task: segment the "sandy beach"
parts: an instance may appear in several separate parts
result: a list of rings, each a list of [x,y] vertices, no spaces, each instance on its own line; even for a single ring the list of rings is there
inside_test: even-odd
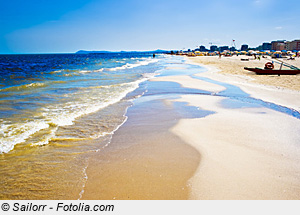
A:
[[[255,60],[253,56],[240,55],[238,56],[235,55],[231,57],[223,57],[219,58],[218,56],[203,56],[199,57],[189,58],[189,62],[193,62],[208,66],[212,69],[217,69],[219,74],[225,74],[232,78],[240,78],[239,81],[243,80],[252,83],[257,83],[263,85],[273,86],[277,88],[284,88],[294,90],[300,90],[300,75],[281,75],[283,76],[271,75],[266,76],[264,75],[256,75],[255,73],[245,70],[244,71],[244,67],[256,67],[263,68],[266,63],[272,61],[271,57],[257,59]],[[280,60],[286,63],[291,64],[299,68],[300,68],[300,58],[295,57],[295,60],[289,60],[282,58]],[[281,64],[274,63],[275,69],[279,69]],[[249,61],[243,61],[240,59],[249,59]]]
[[[171,130],[198,150],[202,157],[200,166],[190,181],[192,188],[190,198],[195,199],[299,199],[299,177],[300,173],[299,158],[300,127],[299,120],[291,117],[287,117],[283,114],[263,108],[224,109],[219,104],[225,98],[217,98],[209,96],[183,96],[180,100],[204,109],[214,110],[217,114],[200,119],[188,120],[184,119]],[[192,61],[207,65],[209,69],[207,73],[198,75],[225,81],[239,85],[242,89],[258,98],[264,97],[273,102],[299,109],[300,92],[296,91],[299,86],[299,76],[286,76],[282,79],[277,76],[257,76],[242,70],[243,66],[257,66],[264,63],[257,61],[252,61],[245,63],[241,63],[239,57],[219,59],[214,57],[197,57]],[[207,86],[199,84],[199,88],[203,89]],[[179,84],[181,79],[178,79]]]
[[[111,142],[105,150],[100,152],[91,159],[87,172],[89,176],[82,199],[241,199],[300,199],[300,123],[298,115],[294,115],[286,110],[299,110],[300,94],[292,84],[283,87],[285,80],[280,87],[274,86],[269,79],[282,77],[267,77],[261,76],[257,79],[251,73],[234,71],[242,66],[239,58],[218,59],[214,57],[197,57],[184,63],[171,62],[171,66],[166,68],[159,76],[154,78],[149,82],[150,86],[148,94],[136,99],[132,107],[128,109],[128,120],[114,135]],[[194,63],[200,63],[208,70],[191,76],[182,74],[190,70],[200,71]],[[231,87],[238,87],[227,95],[226,91]],[[298,80],[299,76],[294,76],[283,79]],[[258,82],[263,80],[267,80],[263,85]],[[244,93],[248,93],[247,98],[243,99]]]
[[[300,102],[299,98],[300,90],[300,75],[256,75],[255,73],[245,70],[244,67],[256,67],[263,68],[266,62],[270,62],[271,58],[261,58],[261,60],[254,60],[254,57],[239,55],[241,56],[225,57],[220,58],[217,56],[206,56],[191,58],[187,58],[188,62],[203,65],[207,70],[206,74],[201,74],[202,76],[233,84],[239,87],[244,91],[248,93],[253,97],[285,106],[287,106],[299,111],[300,109]],[[300,58],[296,58],[295,60],[282,60],[299,68],[300,68]],[[279,68],[281,65],[275,64],[275,68]],[[247,59],[250,61],[241,61],[241,59]]]

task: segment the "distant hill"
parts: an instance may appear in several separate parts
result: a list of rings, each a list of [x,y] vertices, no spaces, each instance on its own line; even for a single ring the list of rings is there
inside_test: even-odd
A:
[[[80,50],[75,53],[77,54],[84,54],[99,53],[103,53],[101,54],[108,53],[168,53],[171,51],[163,50],[157,49],[159,50],[149,51],[122,51],[118,52],[106,51],[92,51]]]

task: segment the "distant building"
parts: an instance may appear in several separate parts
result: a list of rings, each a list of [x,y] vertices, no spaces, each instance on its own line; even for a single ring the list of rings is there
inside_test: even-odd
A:
[[[210,51],[213,52],[218,51],[218,47],[214,45],[213,45],[211,46],[210,47]]]
[[[230,51],[236,51],[236,48],[232,46],[231,48],[230,46]]]
[[[220,50],[220,52],[222,52],[226,50],[229,50],[229,47],[227,46],[223,46],[219,48]]]
[[[293,40],[295,41],[287,42],[286,43],[286,50],[291,51],[295,50],[300,51],[300,40]]]
[[[262,47],[262,45],[259,46],[254,49],[258,51],[263,50]]]
[[[267,42],[266,42],[262,44],[262,50],[271,50],[272,48],[272,44]]]
[[[286,49],[286,41],[284,40],[278,40],[276,41],[272,41],[271,44],[271,49],[277,51],[287,50]]]
[[[201,45],[199,48],[201,52],[206,52],[208,50],[204,47],[206,46]]]
[[[241,47],[241,51],[247,51],[249,47],[247,44],[243,44]]]

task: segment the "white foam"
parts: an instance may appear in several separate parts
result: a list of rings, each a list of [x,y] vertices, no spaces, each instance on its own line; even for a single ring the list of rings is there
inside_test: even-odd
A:
[[[39,146],[43,145],[47,145],[51,139],[52,138],[55,136],[55,132],[57,131],[58,127],[56,127],[52,129],[50,133],[43,137],[43,139],[36,142],[31,143],[32,146],[36,146],[39,145]]]
[[[15,123],[10,125],[7,123],[1,124],[0,131],[0,153],[6,153],[12,150],[16,144],[25,142],[30,136],[43,129],[48,129],[51,123],[56,128],[48,135],[41,140],[31,144],[34,145],[43,145],[48,144],[50,140],[54,137],[57,127],[61,126],[72,125],[75,119],[81,116],[95,112],[106,107],[122,100],[128,93],[133,91],[139,87],[139,84],[155,76],[155,73],[146,73],[138,80],[132,82],[113,85],[93,87],[83,89],[83,90],[69,95],[70,97],[77,96],[76,100],[43,108],[43,119],[36,119],[32,121],[23,123]],[[112,134],[115,130],[113,132],[96,135],[91,138],[98,138],[105,135]],[[85,95],[94,95],[88,99]],[[142,63],[145,65],[151,62],[149,61]],[[104,89],[97,89],[102,88]]]
[[[96,72],[101,72],[105,69],[103,68],[96,70],[93,71]]]
[[[93,71],[87,70],[80,70],[79,73],[89,73]]]
[[[129,69],[141,66],[147,65],[151,63],[154,63],[158,61],[158,59],[152,59],[150,60],[149,59],[142,61],[138,61],[138,62],[133,64],[127,63],[125,65],[118,67],[110,68],[106,70],[113,71],[125,69]]]
[[[16,144],[22,143],[23,142],[33,134],[41,130],[49,127],[49,124],[47,123],[43,120],[35,120],[37,121],[33,121],[24,123],[16,123],[11,125],[7,125],[1,126],[1,130],[0,143],[0,153],[6,153],[12,150]]]
[[[84,189],[86,185],[87,179],[88,181],[88,176],[86,172],[86,171],[88,167],[88,160],[87,163],[85,167],[83,169],[83,177],[82,179],[83,183],[81,193],[80,191],[79,196],[78,200],[79,200],[81,199],[83,194],[85,190]]]

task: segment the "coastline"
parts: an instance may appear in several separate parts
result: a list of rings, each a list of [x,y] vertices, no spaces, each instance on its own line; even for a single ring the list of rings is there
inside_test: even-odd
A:
[[[224,75],[220,76],[212,69],[193,76],[182,74],[189,70],[188,66],[190,62],[177,64],[173,62],[174,66],[164,68],[167,75],[155,77],[148,82],[153,88],[147,94],[135,100],[133,106],[127,110],[128,120],[114,135],[110,144],[91,159],[87,172],[88,178],[82,199],[300,199],[300,149],[298,144],[300,140],[300,127],[299,118],[257,104],[253,105],[246,102],[236,102],[233,98],[216,95],[224,90],[224,86],[209,81],[201,80],[194,77],[209,78],[231,83],[261,99],[267,98],[275,103],[288,107],[297,109],[297,103],[291,99],[300,95],[291,93],[291,97],[278,99],[270,92],[269,98],[259,91],[261,85],[254,86],[252,91],[249,83],[241,83],[229,76]],[[284,94],[289,94],[290,90],[283,90]],[[204,115],[199,116],[198,111]],[[266,90],[263,86],[261,90]]]
[[[170,100],[176,98],[172,95],[160,95],[152,94],[151,89],[163,88],[169,83],[163,84],[155,82],[149,82],[147,83],[154,86],[149,89],[149,94],[135,99],[132,106],[128,109],[126,115],[128,119],[114,134],[110,143],[103,149],[91,156],[89,160],[89,165],[86,172],[88,177],[87,183],[85,185],[82,199],[105,199],[128,200],[168,200],[189,199],[190,189],[187,182],[195,172],[201,159],[199,152],[189,145],[184,142],[176,135],[169,131],[178,121],[180,117],[179,109],[184,109],[185,104],[179,103],[174,107]],[[172,82],[169,87],[173,89]]]

